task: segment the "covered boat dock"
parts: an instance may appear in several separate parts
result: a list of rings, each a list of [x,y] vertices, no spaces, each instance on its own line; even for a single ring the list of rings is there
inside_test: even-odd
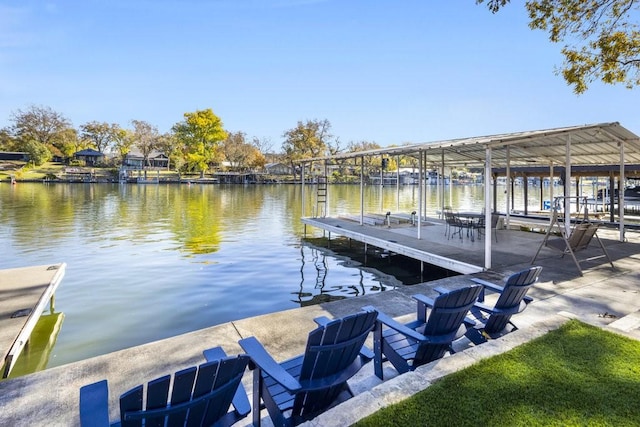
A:
[[[365,231],[364,192],[365,159],[377,156],[382,159],[394,157],[398,166],[404,158],[417,164],[419,193],[415,214],[420,224],[437,219],[447,205],[444,181],[446,169],[457,168],[482,169],[484,178],[484,235],[491,236],[491,213],[497,212],[503,215],[505,228],[510,229],[513,212],[509,205],[512,192],[512,185],[507,185],[507,207],[496,206],[495,198],[497,176],[506,176],[510,182],[529,168],[535,168],[539,175],[545,170],[552,181],[557,176],[562,180],[562,193],[553,195],[554,187],[550,186],[552,201],[557,195],[564,206],[557,206],[556,213],[561,211],[563,225],[569,235],[573,215],[585,207],[572,205],[573,201],[581,199],[571,185],[573,175],[598,176],[605,170],[611,180],[610,192],[614,193],[615,187],[622,188],[629,173],[636,175],[640,161],[640,137],[616,122],[454,139],[340,154],[333,156],[301,160],[301,177],[303,185],[303,201],[305,200],[305,173],[312,170],[314,163],[320,162],[326,165],[348,161],[360,166],[361,208],[356,224],[360,227],[360,232],[344,225],[330,223],[331,214],[328,210],[330,194],[322,179],[313,179],[317,183],[316,206],[322,202],[324,209],[316,207],[314,216],[308,217],[303,203],[303,223],[380,247],[437,265],[452,263],[458,266],[454,271],[462,272],[476,268],[491,270],[493,263],[492,238],[483,239],[483,262],[467,263],[462,251],[448,256],[427,248],[415,254],[411,248],[422,245],[421,240],[431,240],[431,233],[425,233],[425,227],[413,227],[410,233],[414,242],[402,244],[372,237],[370,229]],[[429,170],[438,170],[438,209],[434,212],[427,212],[425,192],[425,177]],[[624,191],[620,191],[617,203],[611,205],[611,222],[617,225],[619,242],[625,242]],[[464,267],[465,263],[476,267]]]

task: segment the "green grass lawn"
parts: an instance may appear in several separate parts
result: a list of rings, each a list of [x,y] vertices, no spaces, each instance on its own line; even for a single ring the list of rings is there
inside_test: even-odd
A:
[[[505,353],[485,360],[442,379],[425,390],[398,404],[387,407],[358,422],[356,426],[550,426],[640,426],[640,341],[629,339],[571,319],[557,330]]]
[[[53,162],[47,162],[40,166],[36,167],[26,167],[24,162],[13,161],[15,162],[3,162],[2,167],[0,170],[0,181],[9,181],[12,176],[19,180],[37,180],[44,179],[49,174],[57,175],[61,174],[64,167],[62,164]]]

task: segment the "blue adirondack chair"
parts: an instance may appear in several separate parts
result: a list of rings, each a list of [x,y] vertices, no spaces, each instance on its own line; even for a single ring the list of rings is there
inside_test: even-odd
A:
[[[292,426],[313,418],[336,402],[349,398],[353,395],[346,382],[366,363],[374,356],[364,345],[365,340],[374,327],[376,318],[376,312],[363,312],[332,320],[325,317],[314,319],[319,327],[309,333],[305,353],[280,364],[274,360],[254,336],[238,341],[246,353],[251,356],[252,362],[249,367],[254,370],[253,383],[253,425],[260,426],[260,409],[266,407],[273,423],[277,426]]]
[[[421,365],[443,357],[447,351],[453,353],[452,343],[456,340],[463,337],[469,328],[475,325],[473,319],[466,317],[469,311],[477,300],[482,289],[478,284],[451,291],[438,288],[434,289],[442,294],[433,299],[420,294],[412,296],[417,302],[417,311],[416,320],[406,324],[399,323],[389,316],[378,311],[378,318],[374,332],[374,369],[376,376],[383,380],[383,362],[388,360],[400,374],[410,371]],[[373,307],[367,306],[365,310],[377,310]],[[427,317],[427,312],[430,307],[430,312]]]
[[[177,372],[173,377],[173,384],[171,388],[171,376],[168,375],[149,382],[144,393],[142,384],[120,396],[120,422],[112,425],[125,427],[142,426],[212,426],[229,426],[247,416],[251,410],[250,404],[245,391],[240,382],[250,359],[246,354],[227,358],[223,348],[218,347],[204,351],[206,363]],[[109,426],[108,385],[106,379],[98,382],[84,386],[80,390],[80,421],[82,427]],[[146,405],[142,397],[146,394]],[[234,409],[229,410],[232,404]]]
[[[470,279],[483,287],[479,300],[473,307],[472,312],[481,323],[478,328],[468,334],[469,339],[476,343],[484,342],[488,338],[492,338],[503,334],[509,324],[512,331],[518,328],[510,321],[513,315],[522,312],[533,299],[526,295],[529,290],[537,281],[543,267],[535,266],[510,275],[505,281],[505,285],[501,286],[478,278]],[[494,305],[490,306],[484,303],[485,289],[500,294]]]

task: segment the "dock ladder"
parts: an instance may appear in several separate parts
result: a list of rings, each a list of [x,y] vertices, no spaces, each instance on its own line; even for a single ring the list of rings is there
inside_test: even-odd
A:
[[[325,217],[327,213],[326,207],[327,201],[327,176],[318,176],[317,179],[316,202],[316,217]]]

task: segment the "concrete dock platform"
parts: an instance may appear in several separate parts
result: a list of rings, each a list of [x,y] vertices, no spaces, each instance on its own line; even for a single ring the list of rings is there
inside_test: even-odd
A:
[[[32,331],[45,308],[52,303],[55,292],[65,273],[65,264],[48,265],[0,270],[0,348],[2,372],[1,378],[6,378],[9,374],[22,350],[28,341]]]
[[[25,376],[0,382],[0,425],[23,426],[73,426],[79,423],[78,406],[80,386],[107,378],[109,382],[111,419],[117,418],[117,399],[121,393],[148,380],[203,362],[202,350],[221,345],[229,355],[241,352],[237,340],[255,335],[278,361],[301,353],[304,349],[307,333],[316,327],[312,319],[318,316],[336,317],[359,311],[362,306],[371,305],[400,320],[414,314],[416,304],[410,296],[417,293],[434,295],[434,286],[459,287],[469,283],[469,276],[461,275],[418,285],[402,286],[395,290],[275,313],[236,321],[51,369]],[[347,425],[389,404],[394,403],[427,387],[435,378],[465,367],[478,360],[507,350],[559,326],[566,319],[571,317],[637,338],[640,334],[640,235],[628,232],[628,243],[615,242],[615,234],[600,233],[616,266],[614,271],[605,260],[593,260],[583,265],[584,275],[580,277],[569,257],[560,258],[557,253],[543,253],[535,263],[544,267],[539,283],[530,292],[534,300],[525,311],[513,319],[520,329],[499,339],[474,347],[471,343],[459,342],[461,352],[431,363],[409,374],[397,376],[391,367],[385,367],[385,382],[378,380],[370,363],[350,383],[357,396],[310,421],[309,426]],[[537,247],[534,243],[527,252],[512,255],[499,261],[495,270],[474,274],[499,283],[505,275],[530,266],[530,260]],[[251,374],[248,370],[243,381],[247,392],[251,393]],[[249,425],[251,421],[248,417],[241,425]]]

